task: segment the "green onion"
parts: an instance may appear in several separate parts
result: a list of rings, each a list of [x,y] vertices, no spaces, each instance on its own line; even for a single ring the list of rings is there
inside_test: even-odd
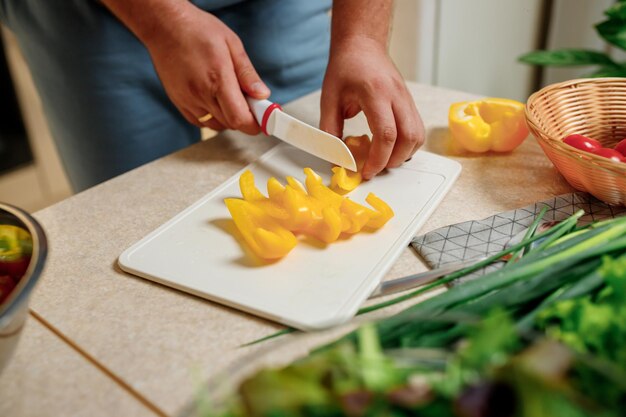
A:
[[[544,206],[536,218],[531,225],[527,230],[522,240],[525,241],[531,238],[535,233],[540,223],[548,209],[548,207]],[[524,253],[528,251],[530,245],[528,245],[513,253],[507,263],[512,263],[517,261]]]

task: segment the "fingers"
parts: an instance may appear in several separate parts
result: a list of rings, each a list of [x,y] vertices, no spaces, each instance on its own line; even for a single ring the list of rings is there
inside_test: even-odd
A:
[[[213,130],[217,131],[221,131],[226,129],[226,127],[221,123],[217,120],[213,118],[213,119],[203,123],[203,127],[207,127]]]
[[[198,127],[202,127],[204,125],[198,120],[198,116],[194,115],[197,114],[185,108],[179,108],[180,112],[189,123]]]
[[[254,68],[239,38],[233,38],[228,41],[228,44],[237,79],[241,89],[248,95],[257,99],[267,99],[270,95],[270,90],[263,82]]]
[[[208,122],[213,122],[212,124],[218,123],[223,126],[227,126],[226,118],[216,98],[212,96],[208,95],[202,100],[202,108],[199,114],[204,114],[208,113],[212,115],[212,117]],[[206,122],[201,125],[203,126],[210,127]]]
[[[230,129],[238,130],[251,135],[255,135],[260,132],[260,128],[253,115],[243,95],[234,72],[224,74],[223,80],[217,92],[216,99],[220,109],[223,111],[226,124]]]
[[[214,130],[224,130],[226,127],[223,121],[224,117],[217,103],[214,99],[202,100],[203,105],[192,105],[181,109],[181,113],[185,116],[185,119],[195,126],[202,127],[208,127]],[[199,119],[206,118],[207,114],[211,116],[204,121]]]
[[[188,106],[189,113],[198,115],[192,123],[196,125],[208,127],[215,130],[222,130],[226,128],[240,131],[254,136],[260,132],[260,128],[250,110],[241,90],[233,69],[225,69],[220,72],[211,76],[211,82],[199,93],[198,104],[195,106]],[[198,118],[209,113],[213,117],[205,122],[199,122]]]
[[[387,165],[397,139],[397,129],[395,120],[390,103],[379,101],[375,98],[371,98],[362,104],[364,112],[373,135],[371,148],[369,156],[363,168],[362,175],[364,179],[369,179],[373,177],[383,170]]]
[[[193,103],[186,102],[182,113],[189,122],[197,126],[210,128],[216,130],[222,130],[226,128],[240,131],[254,136],[260,132],[260,128],[245,99],[244,92],[258,98],[267,98],[270,92],[254,69],[238,38],[233,35],[233,40],[227,41],[223,46],[221,56],[232,58],[209,63],[207,65],[203,79],[196,87],[190,87]],[[211,119],[204,122],[197,120],[208,113],[212,115]]]
[[[341,139],[343,135],[344,119],[343,114],[337,95],[333,92],[327,94],[324,89],[322,93],[321,102],[320,129]]]
[[[420,148],[424,141],[424,127],[418,112],[412,99],[399,103],[394,103],[392,106],[397,129],[398,133],[394,149],[386,166],[392,168],[401,166],[407,160]]]
[[[410,158],[420,148],[424,141],[424,127],[412,98],[398,102],[386,101],[377,98],[363,101],[364,112],[373,135],[372,146],[369,157],[363,168],[362,174],[365,179],[370,179],[386,168],[398,167]],[[321,109],[320,129],[339,137],[343,137],[344,118],[346,114],[338,100],[331,94],[326,95],[322,94]]]
[[[255,135],[260,129],[248,107],[244,94],[260,99],[269,97],[270,91],[260,78],[249,59],[239,38],[229,27],[212,14],[192,6],[184,14],[185,18],[179,20],[183,25],[179,30],[169,31],[166,37],[158,37],[160,41],[150,42],[147,46],[157,74],[169,98],[189,123],[198,126],[237,129]],[[213,119],[204,122],[197,120],[210,113]]]
[[[214,80],[213,95],[205,98],[209,111],[214,112],[214,118],[221,125],[234,130],[238,130],[254,136],[260,132],[260,128],[249,107],[242,91],[257,98],[267,98],[270,92],[254,69],[238,38],[234,37],[227,41],[231,61],[223,64]],[[218,125],[214,121],[212,125]]]

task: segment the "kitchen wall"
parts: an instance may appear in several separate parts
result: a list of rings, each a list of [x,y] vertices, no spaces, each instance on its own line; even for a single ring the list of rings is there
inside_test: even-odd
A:
[[[603,12],[612,4],[614,0],[555,0],[548,35],[548,48],[583,48],[601,51],[606,51],[610,50],[593,29],[593,25],[603,20]],[[568,79],[583,77],[590,72],[590,68],[586,67],[576,68],[550,68],[545,70],[543,81],[545,85]],[[619,55],[616,51],[612,51],[615,56]]]
[[[562,47],[583,47],[601,50],[605,48],[592,26],[602,20],[602,12],[611,4],[610,0],[396,0],[391,46],[392,56],[405,78],[419,82],[491,96],[507,97],[523,101],[538,86],[578,77],[589,72],[589,68],[549,69],[542,71],[516,61],[519,56],[537,48],[545,37],[547,49]]]

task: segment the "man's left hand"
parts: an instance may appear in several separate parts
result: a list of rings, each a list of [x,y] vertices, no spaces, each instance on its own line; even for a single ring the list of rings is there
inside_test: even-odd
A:
[[[341,41],[333,46],[322,89],[320,129],[339,137],[343,136],[344,119],[352,118],[363,110],[373,136],[370,154],[362,172],[364,179],[370,179],[384,169],[398,167],[413,155],[424,142],[424,126],[413,99],[402,77],[391,60],[385,48],[379,42],[364,37]]]

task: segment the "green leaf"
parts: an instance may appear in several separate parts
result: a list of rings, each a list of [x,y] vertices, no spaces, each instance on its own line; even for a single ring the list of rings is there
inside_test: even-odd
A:
[[[579,66],[590,65],[619,66],[612,59],[602,52],[588,50],[570,49],[558,49],[560,50],[548,51],[542,50],[530,52],[519,57],[519,61],[524,63],[545,66]]]
[[[626,77],[626,67],[622,66],[618,67],[608,66],[604,66],[589,74],[588,73],[588,77],[596,78],[605,77]]]
[[[361,372],[366,388],[376,391],[384,391],[400,381],[391,360],[385,356],[382,350],[379,339],[376,326],[370,323],[366,323],[357,330],[357,336],[359,351],[361,362]]]
[[[613,5],[603,13],[607,16],[612,19],[622,20],[626,20],[626,2],[622,1],[620,1],[620,2]]]
[[[620,48],[621,49],[626,50],[626,24],[623,22],[615,19],[611,19],[600,23],[595,26],[597,31],[603,39],[604,38],[608,42]]]
[[[615,305],[619,306],[623,305],[626,300],[626,255],[615,259],[605,255],[603,258],[603,265],[600,269],[600,273],[604,278],[611,289],[611,292],[607,296],[608,301],[612,301]]]
[[[464,366],[480,369],[484,369],[488,366],[501,361],[511,353],[518,349],[520,342],[511,316],[505,309],[495,309],[488,313],[486,317],[482,320],[476,328],[470,330],[467,345],[459,352]]]

